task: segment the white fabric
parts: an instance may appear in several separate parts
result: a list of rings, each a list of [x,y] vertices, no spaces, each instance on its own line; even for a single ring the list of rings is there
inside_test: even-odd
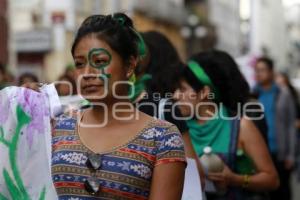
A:
[[[185,171],[184,190],[183,188],[182,200],[202,200],[204,196],[201,195],[203,195],[202,193],[201,184],[198,171],[197,165],[195,160],[190,158],[187,158],[187,166]]]
[[[61,114],[62,110],[62,104],[60,99],[58,95],[54,84],[44,84],[40,89],[41,93],[44,93],[46,96],[49,103],[50,113],[52,119],[60,114]]]
[[[20,174],[20,179],[24,186],[26,192],[24,192],[18,184],[16,177],[19,177],[13,172],[11,162],[14,158],[10,157],[9,152],[9,147],[0,141],[0,194],[8,199],[14,199],[4,178],[4,169],[7,171],[16,187],[20,190],[21,196],[26,193],[29,195],[29,199],[39,199],[44,188],[45,190],[45,199],[50,200],[58,198],[51,177],[51,125],[50,121],[52,116],[59,111],[59,104],[53,105],[56,101],[57,95],[55,89],[51,86],[45,86],[40,93],[28,89],[15,87],[8,87],[0,91],[0,127],[4,129],[4,134],[0,137],[7,142],[11,142],[11,139],[16,135],[16,127],[19,121],[20,115],[17,116],[17,107],[20,106],[23,111],[30,117],[30,122],[21,129],[22,133],[19,138],[16,147],[16,167]]]

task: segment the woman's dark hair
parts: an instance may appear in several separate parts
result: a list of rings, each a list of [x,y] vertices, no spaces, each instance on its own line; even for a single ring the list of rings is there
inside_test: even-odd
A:
[[[31,82],[39,82],[38,77],[35,75],[31,73],[24,73],[19,76],[18,84],[19,86],[24,84],[25,79],[31,79]]]
[[[93,15],[84,20],[79,29],[75,37],[72,47],[71,52],[74,57],[74,52],[77,45],[81,39],[88,35],[93,34],[99,39],[104,41],[115,51],[120,55],[124,62],[128,62],[131,56],[137,57],[139,55],[139,51],[138,47],[139,43],[139,37],[137,33],[134,29],[132,20],[126,15],[122,13],[117,13],[110,15]]]
[[[237,64],[234,60],[228,53],[218,50],[211,50],[211,51],[200,53],[194,55],[189,59],[196,62],[200,65],[211,80],[216,89],[219,93],[219,99],[215,99],[216,103],[223,103],[228,108],[233,111],[236,111],[238,103],[244,104],[248,100],[250,91],[249,86],[243,75],[241,73]],[[183,75],[187,82],[188,82],[197,92],[205,86],[199,82],[188,68],[185,68]]]
[[[178,82],[178,78],[180,73],[180,70],[183,65],[175,48],[169,40],[162,34],[155,31],[143,32],[142,35],[147,47],[147,52],[151,58],[149,62],[143,71],[147,73],[152,75],[152,80],[148,81],[146,86],[148,93],[153,93],[155,92],[164,95],[167,93],[173,93],[176,88],[176,83]]]
[[[274,63],[272,59],[267,57],[261,57],[257,59],[256,62],[257,63],[261,62],[265,64],[270,71],[273,71],[274,67]]]
[[[76,81],[74,80],[75,79],[66,74],[63,74],[63,75],[59,77],[58,81],[62,81],[66,80],[68,82],[72,85],[72,94],[70,95],[76,95],[77,93]],[[59,85],[60,84],[56,84],[57,90],[59,86]]]

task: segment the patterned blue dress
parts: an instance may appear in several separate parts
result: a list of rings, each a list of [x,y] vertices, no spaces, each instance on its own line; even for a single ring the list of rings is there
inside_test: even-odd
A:
[[[76,117],[68,117],[63,116],[53,124],[55,124],[53,132],[52,147],[52,177],[60,200],[77,200],[100,199],[148,199],[150,193],[150,189],[153,170],[157,166],[165,163],[178,162],[186,162],[185,157],[183,141],[178,129],[173,125],[167,122],[155,119],[151,120],[149,124],[133,138],[123,145],[115,148],[112,151],[101,154],[101,167],[96,172],[92,172],[88,167],[86,163],[88,158],[87,156],[90,151],[81,141],[77,132],[77,121]],[[91,176],[95,176],[100,184],[100,191],[95,195],[90,194],[85,188],[84,182]]]

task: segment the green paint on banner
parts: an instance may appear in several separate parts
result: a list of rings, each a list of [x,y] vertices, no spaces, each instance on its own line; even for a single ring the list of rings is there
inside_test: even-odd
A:
[[[3,176],[7,187],[12,198],[13,199],[21,199],[23,198],[22,195],[21,191],[18,188],[14,183],[14,182],[10,176],[6,169],[3,169]]]
[[[3,127],[0,126],[0,142],[4,144],[8,149],[9,153],[9,160],[13,177],[11,177],[6,169],[3,169],[3,175],[7,187],[12,199],[15,200],[29,200],[31,199],[24,185],[17,163],[17,150],[18,144],[22,129],[25,125],[30,123],[31,119],[23,110],[19,104],[16,109],[17,119],[17,124],[16,128],[15,133],[12,138],[11,141],[7,141],[4,137],[4,132]],[[44,200],[46,191],[45,187],[44,187],[40,197],[39,200]],[[0,193],[0,200],[5,200],[7,199],[4,195]]]
[[[44,200],[46,195],[46,188],[44,187],[40,195],[39,200]]]
[[[8,200],[8,198],[4,196],[0,193],[0,200]]]

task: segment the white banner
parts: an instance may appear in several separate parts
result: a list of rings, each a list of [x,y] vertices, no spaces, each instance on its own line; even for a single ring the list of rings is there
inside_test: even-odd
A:
[[[56,193],[51,176],[51,126],[50,122],[52,111],[50,107],[48,95],[43,92],[39,93],[29,89],[14,87],[8,87],[0,91],[0,200],[17,200],[22,199],[31,200],[48,200],[57,199]]]

